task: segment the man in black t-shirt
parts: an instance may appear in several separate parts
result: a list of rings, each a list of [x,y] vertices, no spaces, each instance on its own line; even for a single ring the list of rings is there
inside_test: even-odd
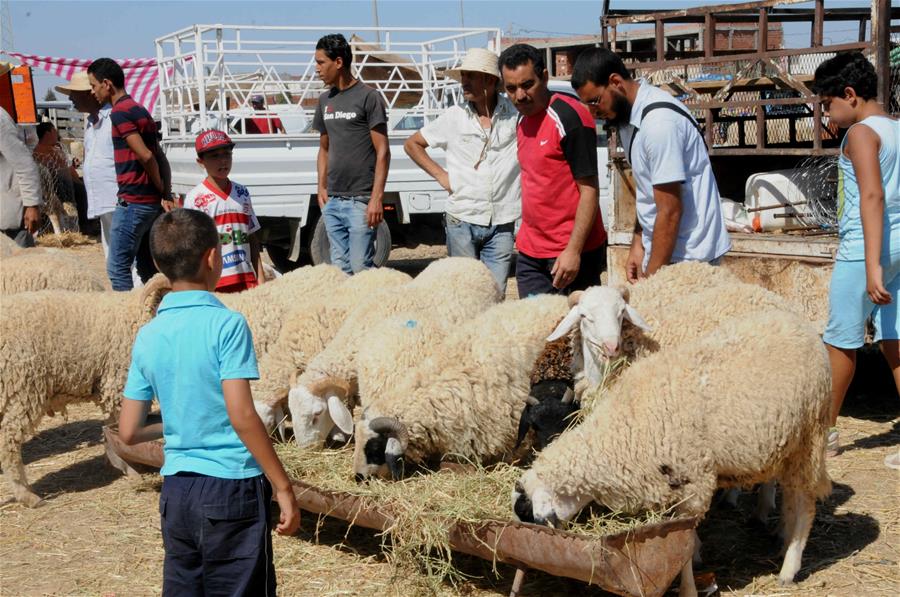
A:
[[[375,231],[383,218],[383,196],[390,160],[386,111],[381,97],[377,91],[360,82],[351,73],[352,51],[342,34],[329,34],[318,40],[315,56],[317,74],[330,89],[320,96],[312,127],[321,133],[317,163],[318,179],[318,198],[330,245],[331,262],[349,274],[373,267]]]

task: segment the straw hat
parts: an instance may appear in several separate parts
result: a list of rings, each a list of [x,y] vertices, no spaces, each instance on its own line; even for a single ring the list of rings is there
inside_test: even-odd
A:
[[[446,75],[455,80],[460,81],[462,71],[485,73],[499,79],[500,75],[498,67],[498,56],[493,52],[484,48],[470,48],[464,57],[459,67],[447,70]]]
[[[87,71],[86,70],[74,73],[73,77],[67,85],[63,85],[55,86],[55,89],[61,93],[67,96],[76,91],[91,91],[91,87]]]

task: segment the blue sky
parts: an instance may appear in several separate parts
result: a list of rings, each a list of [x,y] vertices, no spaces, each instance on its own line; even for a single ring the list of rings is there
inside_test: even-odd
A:
[[[213,23],[257,25],[340,25],[348,32],[354,27],[374,25],[371,0],[296,1],[282,2],[261,0],[167,1],[54,1],[0,0],[6,4],[12,24],[14,50],[26,53],[83,58],[105,56],[133,58],[154,56],[154,38],[197,23]],[[522,36],[549,36],[598,33],[602,0],[564,0],[546,1],[514,0],[377,0],[380,26],[409,27],[459,27],[461,14],[466,27],[493,27]],[[699,5],[702,1],[612,0],[612,8],[641,8],[660,9]],[[35,71],[38,97],[42,97],[47,88],[62,81],[46,73]],[[851,1],[839,4],[870,6],[869,0]],[[8,49],[8,40],[3,40],[4,49]]]

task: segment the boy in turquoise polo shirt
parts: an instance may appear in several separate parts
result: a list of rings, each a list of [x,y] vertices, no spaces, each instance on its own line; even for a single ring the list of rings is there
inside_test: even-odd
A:
[[[299,509],[287,475],[254,408],[249,380],[259,378],[250,329],[242,315],[226,308],[212,293],[223,269],[218,234],[213,220],[200,211],[177,209],[159,216],[150,233],[151,252],[158,268],[171,280],[172,291],[163,298],[156,317],[137,333],[119,421],[119,435],[127,445],[164,437],[165,459],[160,504],[161,527],[165,552],[162,595],[275,595],[275,577],[269,520],[273,487],[280,509],[279,534],[292,534],[299,526]],[[162,423],[147,424],[147,412],[154,396],[160,403]]]

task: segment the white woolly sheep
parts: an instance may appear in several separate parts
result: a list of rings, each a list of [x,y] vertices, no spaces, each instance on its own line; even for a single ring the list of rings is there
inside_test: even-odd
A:
[[[301,311],[308,304],[305,299],[310,298],[316,299],[331,295],[347,277],[339,268],[329,265],[318,265],[299,268],[251,289],[232,294],[222,293],[215,295],[227,307],[243,314],[253,335],[254,346],[258,359],[266,354],[279,335],[283,321],[289,320],[294,312]]]
[[[363,271],[344,280],[334,291],[296,308],[283,320],[280,333],[259,361],[260,379],[251,384],[257,411],[270,432],[284,419],[282,407],[297,376],[305,371],[309,361],[331,341],[351,311],[362,302],[370,299],[378,289],[391,288],[407,283],[412,279],[408,274],[389,268],[376,268]]]
[[[800,314],[800,310],[778,295],[757,285],[735,281],[720,280],[721,284],[705,287],[684,295],[666,296],[644,299],[647,295],[643,281],[633,288],[593,287],[581,293],[573,293],[569,301],[575,303],[567,316],[550,336],[551,340],[573,332],[582,341],[575,347],[576,393],[579,399],[584,391],[600,384],[603,362],[619,354],[620,348],[631,360],[669,346],[677,346],[683,342],[695,339],[713,330],[724,320],[766,309],[771,309]],[[637,295],[641,308],[633,307],[632,300]]]
[[[411,371],[405,381],[390,388],[364,405],[362,419],[356,424],[354,470],[358,479],[374,476],[397,479],[402,473],[401,460],[408,465],[432,465],[444,455],[452,454],[478,462],[487,463],[514,457],[518,423],[530,389],[530,374],[536,359],[544,347],[547,332],[567,310],[565,297],[544,295],[497,305],[451,332],[445,341],[431,348],[427,361]]]
[[[328,403],[337,404],[335,399],[340,399],[348,409],[352,409],[357,384],[356,371],[356,358],[360,345],[360,338],[376,323],[386,317],[398,313],[426,314],[432,312],[442,317],[448,326],[462,323],[495,304],[501,299],[497,286],[488,269],[479,260],[452,257],[434,261],[412,281],[402,286],[378,291],[371,298],[354,309],[329,345],[312,360],[289,393],[289,404],[296,441],[300,447],[321,446],[336,423],[331,414]],[[339,429],[348,435],[353,433],[352,424]]]
[[[636,361],[598,402],[582,424],[566,432],[537,456],[532,469],[524,473],[513,492],[513,509],[519,519],[548,525],[570,519],[591,501],[628,512],[674,507],[682,515],[704,516],[717,487],[746,487],[775,480],[784,487],[783,516],[786,554],[779,578],[783,584],[794,580],[815,511],[815,500],[828,494],[831,486],[825,469],[824,452],[831,388],[829,360],[818,335],[806,320],[793,314],[770,310],[724,321],[715,331],[693,342],[665,349]],[[694,590],[690,561],[681,575],[684,592]]]
[[[99,292],[43,291],[5,296],[0,314],[0,398],[0,462],[15,499],[29,506],[35,506],[41,499],[28,487],[21,455],[22,446],[48,411],[61,412],[69,402],[92,400],[112,419],[118,410],[128,370],[132,345],[139,327],[151,319],[163,295],[170,290],[164,276],[156,276],[145,286],[129,293]]]
[[[0,234],[0,258],[6,258],[20,251],[21,249],[17,243],[5,234]]]
[[[544,348],[535,361],[530,376],[530,389],[518,426],[517,447],[524,441],[529,431],[534,430],[532,445],[536,451],[540,451],[569,426],[580,406],[575,399],[574,386],[574,354],[573,345],[577,340],[571,333],[546,342]]]
[[[29,291],[48,290],[96,291],[108,290],[110,285],[104,272],[85,266],[82,258],[69,252],[35,249],[19,250],[19,251],[3,259],[0,269],[0,294],[6,295]]]

